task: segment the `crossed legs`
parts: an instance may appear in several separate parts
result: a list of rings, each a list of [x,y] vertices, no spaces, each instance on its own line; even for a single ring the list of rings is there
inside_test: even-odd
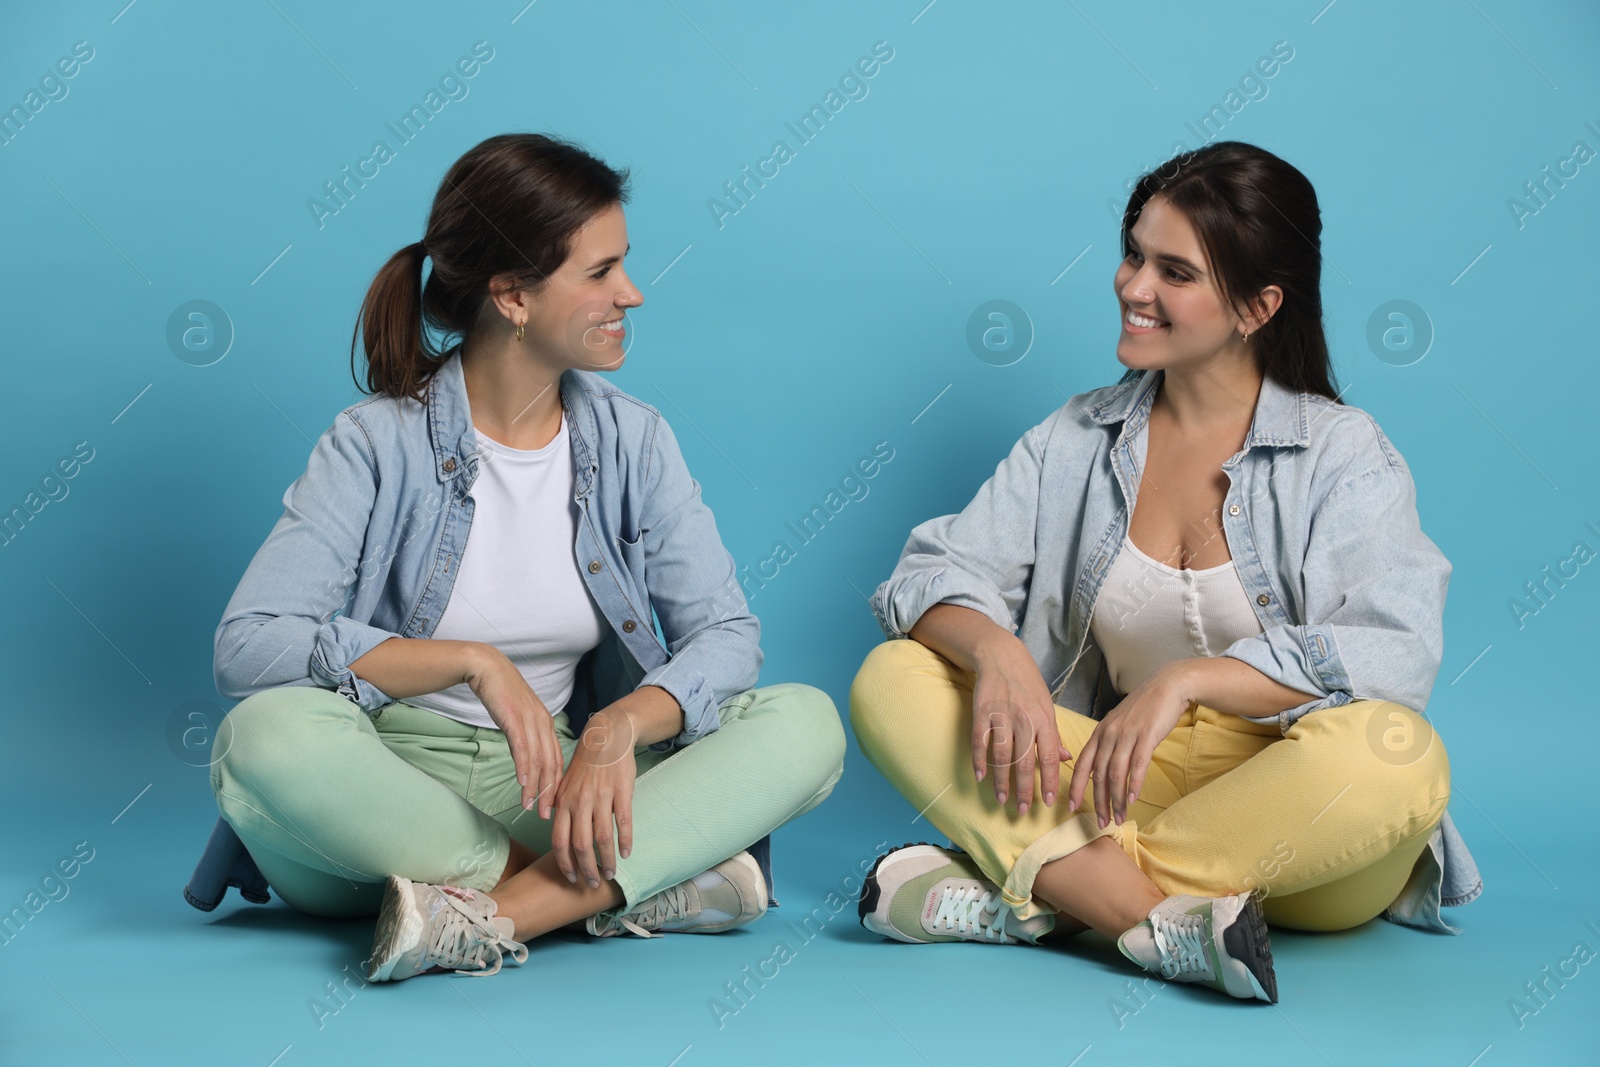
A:
[[[1143,789],[1121,825],[1095,826],[1092,785],[1078,814],[1068,816],[1063,799],[1072,763],[1062,765],[1063,784],[1054,808],[1037,803],[1023,816],[1001,805],[974,779],[969,758],[972,676],[914,640],[885,641],[869,654],[851,689],[851,720],[864,753],[916,809],[970,855],[1022,920],[1052,910],[1064,932],[1089,926],[1114,938],[1140,921],[1156,903],[1171,895],[1221,896],[1261,888],[1269,921],[1304,929],[1343,929],[1374,918],[1397,896],[1449,799],[1448,760],[1442,744],[1420,716],[1391,702],[1362,701],[1305,715],[1286,733],[1201,706],[1193,706],[1154,752]],[[1095,719],[1057,707],[1057,720],[1066,749],[1078,754],[1096,725]]]

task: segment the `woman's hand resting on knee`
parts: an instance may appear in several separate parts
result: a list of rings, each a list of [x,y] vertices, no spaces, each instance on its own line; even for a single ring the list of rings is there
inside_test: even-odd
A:
[[[1102,718],[1093,731],[1078,760],[1069,783],[1069,813],[1078,810],[1090,777],[1096,782],[1095,805],[1100,828],[1114,818],[1119,825],[1125,820],[1128,806],[1138,797],[1154,749],[1171,733],[1191,702],[1185,676],[1180,670],[1163,668],[1151,675]]]
[[[489,716],[506,735],[522,790],[522,807],[529,810],[538,801],[541,818],[548,819],[562,778],[563,756],[549,710],[531,688],[518,668],[494,646],[483,644],[477,660],[464,679],[483,704]]]
[[[1002,806],[1013,796],[1019,813],[1026,813],[1033,800],[1035,770],[1039,771],[1044,804],[1054,804],[1062,760],[1071,760],[1072,754],[1061,746],[1052,695],[1026,646],[1014,635],[975,609],[941,602],[928,608],[910,630],[909,637],[975,675],[971,745],[974,773],[980,783],[992,770],[995,797]]]
[[[632,718],[622,709],[614,705],[590,715],[557,792],[551,842],[557,865],[570,882],[576,882],[578,870],[592,889],[615,876],[617,848],[625,859],[631,851],[632,839],[631,804],[637,770],[634,752],[638,737]],[[613,841],[613,822],[617,831]]]
[[[1026,813],[1033,801],[1035,770],[1040,778],[1043,803],[1052,807],[1060,779],[1060,763],[1073,757],[1061,744],[1053,699],[1034,661],[1021,642],[1007,634],[1011,642],[996,642],[993,648],[975,658],[977,667],[973,693],[972,757],[975,774],[980,783],[990,772],[996,799],[1003,806],[1014,795],[1018,813]]]

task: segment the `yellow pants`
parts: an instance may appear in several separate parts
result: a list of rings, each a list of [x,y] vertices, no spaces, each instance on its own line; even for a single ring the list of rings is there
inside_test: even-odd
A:
[[[1067,788],[1074,764],[1063,761],[1055,805],[1036,800],[1024,816],[995,802],[992,781],[976,781],[971,758],[972,690],[975,676],[912,639],[882,643],[867,656],[849,694],[851,721],[861,750],[918,811],[972,858],[1023,920],[1054,908],[1030,896],[1038,869],[1101,836],[1109,836],[1163,893],[1218,896],[1259,888],[1269,924],[1304,930],[1345,930],[1378,916],[1399,894],[1447,805],[1450,766],[1442,743],[1423,717],[1393,702],[1363,700],[1306,714],[1284,732],[1194,703],[1155,750],[1141,790],[1123,823],[1097,828],[1091,781],[1077,815],[1067,816]],[[1062,744],[1075,756],[1082,752],[1098,721],[1056,706]]]

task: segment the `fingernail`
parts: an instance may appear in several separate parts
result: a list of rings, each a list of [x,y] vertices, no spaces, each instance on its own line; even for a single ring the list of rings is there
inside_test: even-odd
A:
[[[1044,801],[1048,807],[1054,804],[1055,794],[1047,792],[1044,796]]]
[[[1029,805],[1025,802],[1019,804],[1018,809],[1018,814],[1026,814]]]
[[[1097,819],[1099,829],[1104,829],[1107,824],[1107,819],[1103,816],[1098,816]]]
[[[627,848],[623,848],[621,851],[622,858],[628,858],[631,851]]]
[[[591,878],[586,880],[591,888],[598,888],[599,882]]]
[[[567,873],[566,877],[569,883],[574,883],[578,880],[574,873]]]
[[[1003,792],[999,792],[997,795],[997,801],[1002,804],[1006,803],[1007,795]]]
[[[602,872],[603,877],[607,880],[614,878],[614,871],[607,869]]]

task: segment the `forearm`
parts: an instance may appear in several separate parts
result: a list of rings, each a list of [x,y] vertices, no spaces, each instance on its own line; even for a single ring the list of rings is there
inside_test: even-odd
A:
[[[1264,718],[1321,698],[1322,694],[1303,692],[1278,682],[1244,661],[1229,656],[1194,657],[1176,661],[1161,669],[1191,701],[1220,712],[1254,718]]]
[[[406,638],[395,637],[381,642],[349,665],[352,673],[396,699],[438,692],[469,680],[482,666],[486,654],[496,652],[491,645],[469,641]]]
[[[582,731],[587,737],[592,731],[611,730],[616,723],[631,736],[633,747],[642,747],[673,738],[684,729],[684,717],[682,709],[670,692],[656,685],[643,685],[591,716]]]
[[[997,624],[981,611],[948,603],[938,603],[926,610],[909,632],[910,637],[944,657],[962,669],[976,673],[983,667],[1005,659],[1015,660],[1019,655],[1031,663],[1033,659],[1022,643],[1014,634]]]

